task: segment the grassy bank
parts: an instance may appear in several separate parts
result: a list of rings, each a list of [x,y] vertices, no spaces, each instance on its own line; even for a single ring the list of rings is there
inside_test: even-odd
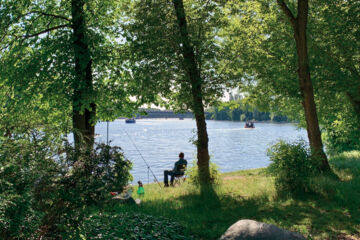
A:
[[[160,221],[161,229],[167,228],[176,230],[177,226],[167,225],[167,222],[176,222],[183,226],[182,234],[197,239],[217,239],[231,225],[240,219],[252,219],[273,224],[286,229],[302,233],[309,239],[360,239],[360,152],[348,152],[331,158],[331,165],[342,181],[336,181],[328,178],[320,177],[313,180],[313,188],[316,193],[302,196],[296,199],[280,199],[276,197],[273,179],[267,175],[265,169],[258,169],[234,172],[222,174],[222,182],[214,188],[214,192],[201,196],[199,189],[185,183],[180,186],[162,189],[156,184],[145,185],[145,194],[140,205],[125,205],[114,201],[101,210],[97,210],[92,214],[99,216],[112,215],[121,213],[136,214],[140,213],[144,216],[166,217]],[[107,227],[104,224],[98,228],[100,232]],[[146,226],[146,222],[136,227]],[[135,194],[135,198],[139,197]]]

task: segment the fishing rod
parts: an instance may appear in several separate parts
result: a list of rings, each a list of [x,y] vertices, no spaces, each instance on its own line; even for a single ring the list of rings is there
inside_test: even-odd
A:
[[[123,129],[123,130],[126,134],[134,146],[135,148],[138,152],[148,168],[148,170],[150,170],[155,179],[158,184],[159,184],[160,188],[162,188],[161,185],[153,172],[150,166],[145,159],[139,150],[134,142],[131,138],[129,134],[128,134],[126,130]]]

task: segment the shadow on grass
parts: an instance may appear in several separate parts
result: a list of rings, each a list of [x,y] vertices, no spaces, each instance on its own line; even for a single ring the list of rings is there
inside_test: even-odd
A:
[[[359,211],[350,213],[347,208],[342,208],[327,201],[318,199],[314,196],[309,196],[303,200],[291,200],[275,202],[260,210],[258,215],[258,219],[268,223],[272,223],[283,228],[299,232],[307,236],[315,236],[319,239],[338,239],[337,236],[344,231],[350,234],[359,234]]]
[[[230,225],[241,219],[252,219],[263,222],[274,224],[279,227],[298,232],[312,239],[336,239],[344,232],[350,235],[359,235],[360,231],[360,180],[359,171],[360,167],[359,158],[345,162],[339,161],[333,164],[334,168],[344,176],[347,175],[347,180],[341,181],[319,176],[313,187],[317,189],[316,194],[310,195],[304,195],[295,199],[274,199],[265,193],[248,197],[237,194],[225,193],[217,194],[218,189],[210,188],[200,194],[200,190],[186,191],[181,195],[171,198],[160,198],[148,199],[139,206],[120,206],[111,209],[115,211],[140,212],[151,215],[166,217],[183,225],[190,234],[195,234],[200,239],[218,239]]]
[[[359,233],[358,227],[360,219],[359,208],[359,198],[357,194],[356,200],[353,204],[346,206],[346,204],[339,205],[336,201],[321,199],[315,196],[303,196],[303,199],[294,199],[270,201],[268,195],[263,195],[249,198],[240,196],[222,195],[215,197],[212,192],[207,195],[203,195],[196,193],[189,194],[180,196],[170,200],[149,200],[145,202],[140,206],[134,206],[130,209],[126,207],[126,211],[132,211],[145,213],[150,215],[167,217],[183,224],[190,233],[195,234],[201,239],[218,239],[226,230],[232,224],[241,219],[252,219],[273,224],[286,229],[299,232],[307,236],[322,236],[334,239],[343,231],[350,233]]]
[[[189,231],[189,233],[196,234],[201,239],[216,239],[232,224],[239,219],[244,218],[249,218],[256,219],[259,209],[259,205],[266,201],[267,196],[249,199],[241,198],[236,198],[229,196],[216,196],[215,191],[205,194],[191,193],[177,197],[171,200],[148,200],[140,206],[127,207],[122,210],[146,213],[151,215],[167,217],[184,225]]]

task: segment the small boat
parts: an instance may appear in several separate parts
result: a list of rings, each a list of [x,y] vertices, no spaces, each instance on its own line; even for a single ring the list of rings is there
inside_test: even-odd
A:
[[[244,128],[255,128],[255,126],[253,122],[246,122]]]
[[[133,118],[129,118],[125,120],[125,123],[136,123],[136,120]]]

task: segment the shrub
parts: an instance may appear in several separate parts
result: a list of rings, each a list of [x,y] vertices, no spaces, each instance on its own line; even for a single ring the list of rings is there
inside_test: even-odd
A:
[[[46,147],[46,146],[56,145],[54,139],[49,138],[36,131],[23,132],[20,137],[15,135],[11,138],[7,137],[0,139],[0,239],[35,239],[37,230],[41,224],[42,212],[35,209],[37,204],[34,198],[34,186],[37,180],[47,172],[51,171],[55,164],[50,158],[53,153],[52,147]]]
[[[310,192],[309,184],[310,178],[318,172],[319,166],[318,161],[314,161],[311,156],[311,153],[309,148],[303,140],[300,140],[292,143],[288,143],[281,140],[276,144],[269,148],[267,153],[271,161],[272,162],[268,168],[268,172],[275,177],[275,186],[278,194],[283,195],[307,192]]]
[[[196,161],[192,161],[192,166],[187,169],[186,174],[188,177],[188,182],[193,185],[197,185],[196,186],[200,184],[200,180],[198,172],[198,167]],[[211,162],[210,163],[209,169],[210,171],[210,180],[212,184],[219,184],[220,182],[220,175],[219,168],[215,163]]]
[[[360,118],[352,111],[352,106],[342,105],[343,107],[341,112],[336,112],[336,119],[326,119],[327,123],[324,125],[323,134],[324,142],[326,149],[329,154],[334,155],[346,151],[356,150],[360,150],[360,133],[359,124]]]
[[[120,148],[101,144],[96,145],[94,149],[89,152],[78,152],[69,144],[61,140],[57,135],[52,136],[42,131],[32,129],[24,131],[20,134],[14,134],[10,137],[0,138],[0,239],[36,239],[40,236],[49,239],[59,239],[67,232],[74,231],[86,214],[86,210],[89,206],[100,205],[107,200],[109,191],[121,191],[131,178],[129,171],[132,165],[130,161],[125,158]]]
[[[46,213],[44,217],[43,222],[47,230],[46,237],[57,237],[76,230],[78,226],[86,215],[86,207],[102,205],[108,198],[109,191],[122,191],[132,178],[129,172],[132,165],[130,161],[125,158],[120,148],[102,144],[96,144],[96,148],[89,153],[76,151],[71,145],[65,143],[65,153],[58,156],[58,161],[61,167],[58,174],[53,176],[43,177],[38,183],[36,187],[36,198],[39,204],[38,209]]]

